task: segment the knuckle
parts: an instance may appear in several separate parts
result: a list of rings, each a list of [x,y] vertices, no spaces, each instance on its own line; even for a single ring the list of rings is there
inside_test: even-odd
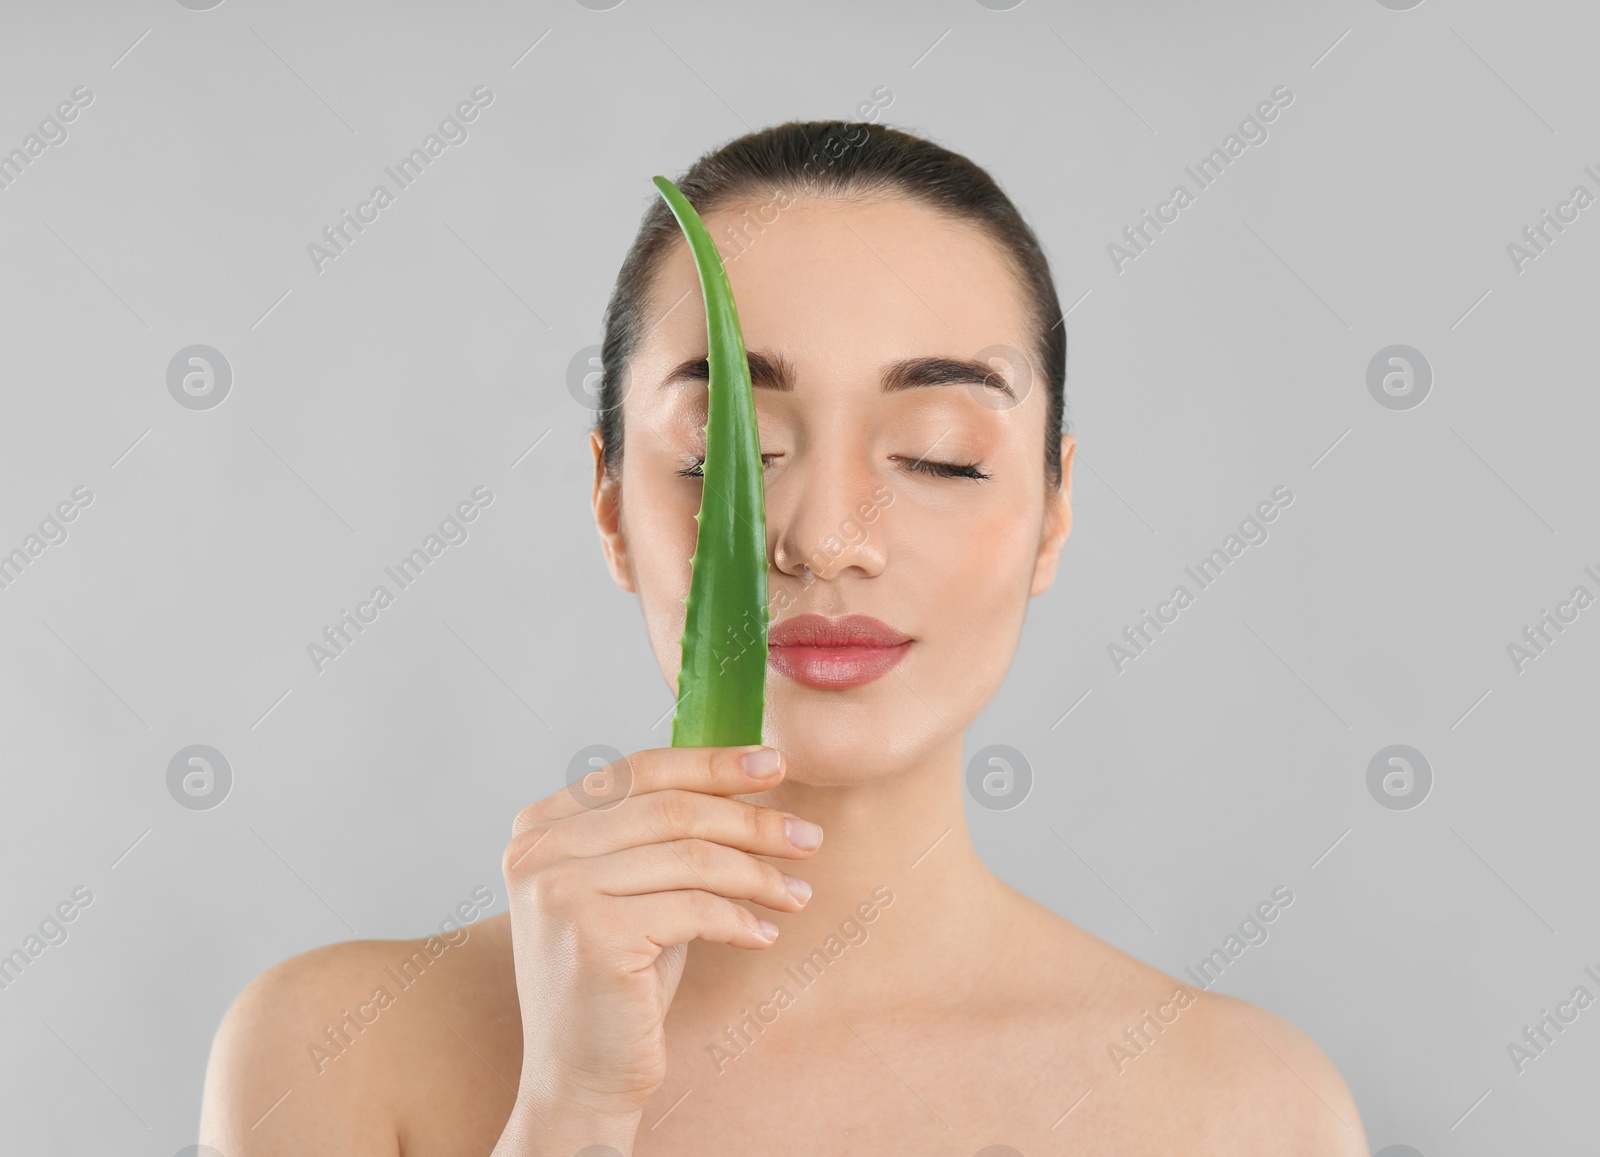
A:
[[[696,921],[703,927],[716,927],[726,919],[728,902],[715,894],[702,890],[695,890],[692,894],[691,908]]]
[[[502,855],[501,868],[503,878],[509,881],[523,874],[525,870],[526,860],[530,842],[517,836],[506,845]]]
[[[623,757],[623,762],[631,773],[634,791],[645,790],[652,790],[661,780],[665,765],[666,753],[673,749],[651,748],[631,753]]]
[[[756,859],[754,863],[760,865],[765,890],[768,894],[779,895],[787,898],[789,894],[785,880],[786,873],[776,866]]]
[[[717,860],[715,849],[708,841],[696,838],[686,838],[674,841],[675,849],[689,867],[698,875],[703,875],[713,869]]]
[[[695,801],[688,793],[669,790],[655,793],[653,804],[658,830],[663,834],[677,835],[691,828]]]
[[[730,776],[742,777],[743,773],[742,764],[743,748],[721,748],[719,749],[707,749],[707,756],[704,763],[704,773],[708,781],[715,783]]]
[[[543,800],[528,805],[519,811],[513,819],[512,828],[512,835],[516,836],[537,825],[541,819]]]
[[[551,833],[550,825],[536,824],[517,835],[508,843],[503,853],[501,865],[502,875],[508,882],[531,874],[544,860],[551,845],[545,842]]]
[[[533,897],[538,907],[547,911],[558,911],[568,906],[579,886],[576,872],[570,862],[561,862],[548,866],[533,876],[532,881]]]
[[[777,811],[768,807],[746,804],[745,818],[750,838],[756,846],[765,846],[785,843],[782,817]]]

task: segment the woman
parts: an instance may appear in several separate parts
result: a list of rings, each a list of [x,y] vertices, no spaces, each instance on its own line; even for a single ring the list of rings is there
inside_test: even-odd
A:
[[[403,996],[348,1016],[427,942],[351,942],[308,952],[264,973],[234,1002],[219,1031],[207,1079],[201,1138],[225,1154],[774,1154],[1175,1153],[1365,1154],[1360,1119],[1337,1070],[1298,1029],[1240,1000],[1193,989],[1103,943],[996,879],[973,852],[964,823],[962,733],[1005,678],[1031,598],[1050,587],[1070,524],[1071,435],[1062,431],[1065,329],[1045,257],[1010,201],[978,166],[930,142],[879,125],[807,121],[752,134],[705,156],[677,183],[723,246],[751,363],[766,474],[772,629],[764,748],[656,749],[632,754],[597,780],[530,804],[515,820],[503,861],[510,911],[471,926]],[[707,337],[696,269],[664,202],[655,202],[625,262],[607,316],[592,505],[610,574],[639,601],[662,674],[674,687],[701,490]]]

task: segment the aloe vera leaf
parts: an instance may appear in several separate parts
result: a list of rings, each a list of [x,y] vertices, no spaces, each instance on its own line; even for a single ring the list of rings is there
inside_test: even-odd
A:
[[[702,219],[672,181],[659,175],[652,179],[670,207],[690,247],[699,277],[707,317],[709,381],[703,487],[691,576],[671,743],[673,747],[738,746],[761,743],[768,647],[767,556],[763,468],[749,367],[735,303],[723,262]]]

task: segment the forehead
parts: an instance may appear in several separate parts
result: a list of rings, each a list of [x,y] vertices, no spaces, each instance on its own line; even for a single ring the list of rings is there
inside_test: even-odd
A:
[[[747,201],[715,211],[704,218],[728,271],[747,348],[780,351],[804,380],[931,353],[966,359],[999,344],[1027,348],[1026,304],[1018,278],[987,233],[977,226],[905,198],[878,197],[866,200],[799,199],[784,210],[775,202]],[[706,353],[706,322],[698,277],[687,245],[679,239],[667,252],[655,275],[647,316],[648,333],[636,351],[635,367],[644,381],[659,380],[689,355]]]

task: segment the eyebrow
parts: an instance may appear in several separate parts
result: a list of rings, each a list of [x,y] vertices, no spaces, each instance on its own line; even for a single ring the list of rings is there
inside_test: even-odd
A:
[[[983,361],[937,355],[898,360],[884,367],[880,382],[882,394],[890,394],[923,387],[982,384],[1015,400],[1014,390],[1002,372]],[[746,351],[753,388],[787,392],[795,391],[796,375],[793,365],[780,355],[768,355],[760,351]],[[701,357],[687,360],[677,366],[663,381],[663,389],[680,384],[709,382],[708,359]]]

